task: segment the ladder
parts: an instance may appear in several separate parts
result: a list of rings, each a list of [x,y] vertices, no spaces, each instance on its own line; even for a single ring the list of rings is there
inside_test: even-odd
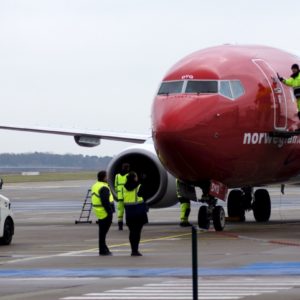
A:
[[[86,196],[83,203],[81,213],[80,212],[79,220],[75,220],[75,224],[82,223],[87,223],[91,224],[92,222],[93,221],[89,220],[92,208],[91,197],[91,189],[88,189]]]

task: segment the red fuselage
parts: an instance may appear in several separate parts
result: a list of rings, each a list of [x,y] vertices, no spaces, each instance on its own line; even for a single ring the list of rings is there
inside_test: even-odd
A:
[[[273,138],[269,136],[269,132],[276,131],[294,131],[300,124],[297,114],[296,100],[293,94],[293,90],[280,82],[277,78],[277,72],[285,78],[290,76],[292,63],[300,63],[299,58],[289,53],[273,48],[261,46],[241,46],[225,45],[206,49],[196,52],[186,57],[173,66],[163,79],[162,85],[154,101],[152,111],[152,125],[154,145],[161,161],[168,171],[176,177],[189,182],[197,184],[211,179],[219,181],[231,187],[255,186],[265,184],[285,181],[300,173],[300,135],[289,138]]]

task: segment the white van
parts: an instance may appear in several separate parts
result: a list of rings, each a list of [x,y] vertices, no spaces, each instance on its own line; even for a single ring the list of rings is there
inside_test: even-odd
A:
[[[13,235],[14,235],[14,226],[13,213],[12,213],[10,200],[6,197],[0,194],[0,245],[8,245],[11,243]],[[2,189],[3,181],[0,177],[0,189]]]

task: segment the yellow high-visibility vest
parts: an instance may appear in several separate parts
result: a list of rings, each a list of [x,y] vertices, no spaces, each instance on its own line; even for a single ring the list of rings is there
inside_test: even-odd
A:
[[[143,198],[139,196],[138,197],[138,193],[140,186],[139,184],[134,190],[128,191],[124,186],[123,189],[123,193],[124,205],[131,205],[138,204],[143,202]]]
[[[98,181],[93,185],[91,189],[92,195],[91,201],[92,203],[93,211],[98,219],[102,219],[106,218],[108,214],[102,204],[101,198],[100,197],[99,192],[102,187],[107,187],[109,190],[110,192],[110,189],[107,183],[105,182],[100,182]],[[110,194],[109,199],[110,203],[113,203],[113,197],[111,191]]]
[[[299,102],[300,98],[300,95],[299,97],[300,91],[299,92],[300,88],[300,72],[296,78],[291,77],[287,79],[285,79],[284,78],[283,83],[291,87],[293,87],[295,96]],[[299,109],[299,104],[298,106],[298,111]]]
[[[127,177],[128,173],[124,175],[118,174],[116,174],[115,179],[115,180],[114,184],[117,195],[118,200],[123,199],[123,187],[127,180]]]

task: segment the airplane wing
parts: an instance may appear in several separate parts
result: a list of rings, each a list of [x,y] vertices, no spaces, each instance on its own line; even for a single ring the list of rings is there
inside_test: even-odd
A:
[[[8,130],[21,131],[41,133],[50,134],[60,135],[73,136],[77,144],[81,146],[90,147],[99,146],[101,139],[109,140],[126,142],[135,143],[143,143],[151,137],[151,135],[144,135],[125,133],[118,133],[106,131],[87,130],[71,129],[50,128],[42,127],[34,127],[12,126],[0,125],[0,129]]]

